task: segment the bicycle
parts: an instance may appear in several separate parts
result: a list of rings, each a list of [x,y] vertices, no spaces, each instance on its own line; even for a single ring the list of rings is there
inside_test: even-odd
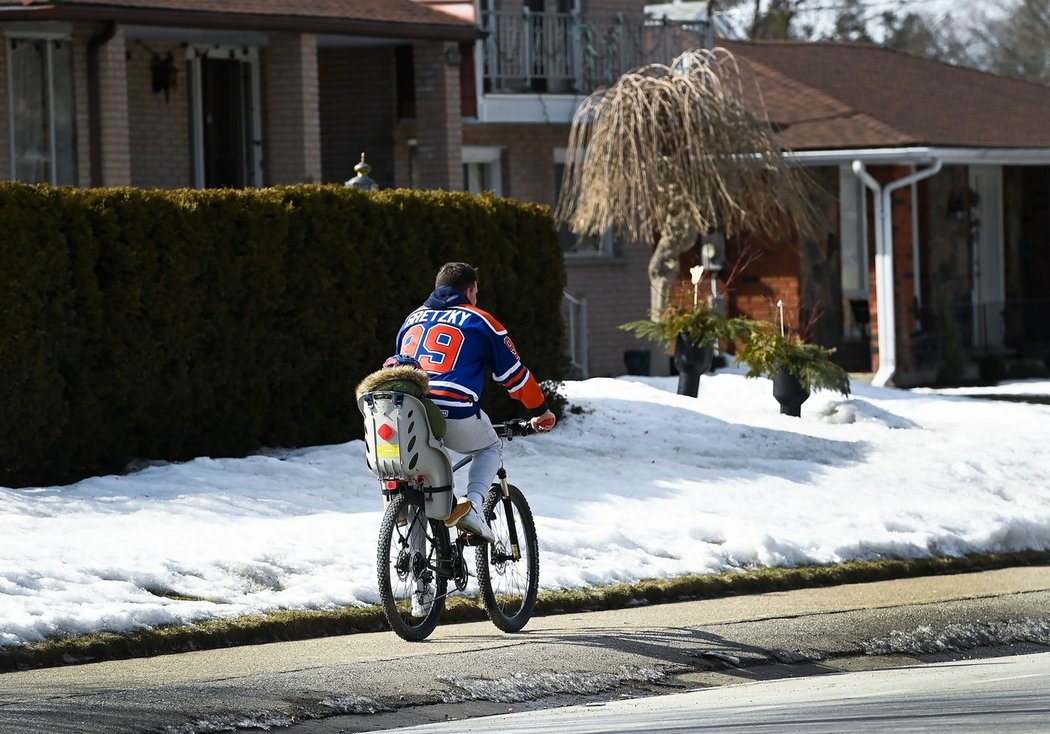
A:
[[[484,503],[483,514],[496,536],[492,544],[457,528],[454,541],[444,523],[454,504],[453,474],[472,460],[468,455],[453,466],[448,453],[431,432],[421,400],[400,392],[379,391],[362,395],[360,401],[365,420],[366,461],[378,479],[387,504],[379,531],[377,565],[380,599],[389,627],[406,641],[421,641],[431,634],[443,616],[451,582],[457,592],[466,592],[470,577],[466,549],[473,546],[477,582],[488,618],[501,630],[511,633],[520,631],[532,616],[538,592],[539,562],[538,542],[532,512],[522,492],[507,480],[506,469],[502,465]],[[494,424],[497,435],[505,441],[534,432],[527,420]]]

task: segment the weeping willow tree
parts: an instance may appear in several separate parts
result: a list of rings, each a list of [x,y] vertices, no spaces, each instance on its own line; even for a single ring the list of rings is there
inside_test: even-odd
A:
[[[669,65],[649,65],[623,75],[610,88],[593,93],[577,110],[570,131],[561,193],[554,216],[578,235],[599,234],[611,227],[632,241],[656,244],[648,268],[652,290],[651,315],[654,319],[662,312],[678,274],[680,256],[695,245],[698,235],[718,230],[728,237],[744,233],[782,234],[788,226],[804,231],[811,229],[815,211],[806,178],[797,167],[788,166],[775,133],[760,106],[760,94],[745,95],[745,83],[734,57],[723,48],[687,51]]]

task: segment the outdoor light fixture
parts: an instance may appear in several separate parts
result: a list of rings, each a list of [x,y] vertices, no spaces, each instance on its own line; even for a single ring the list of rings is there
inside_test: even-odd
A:
[[[152,92],[157,93],[163,92],[167,103],[169,99],[170,90],[175,88],[178,68],[172,52],[168,52],[163,58],[158,54],[154,52],[151,63],[151,74]]]
[[[707,271],[718,271],[723,267],[725,256],[726,245],[724,233],[715,231],[703,236],[701,248],[701,258],[702,264]]]

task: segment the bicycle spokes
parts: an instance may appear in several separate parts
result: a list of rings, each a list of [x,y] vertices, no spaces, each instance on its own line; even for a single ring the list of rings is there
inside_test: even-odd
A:
[[[380,533],[378,564],[380,595],[386,617],[392,629],[407,641],[424,639],[435,627],[442,613],[447,589],[447,573],[441,572],[441,566],[449,561],[449,535],[441,522],[427,518],[420,498],[401,494],[392,500],[386,511]]]
[[[532,514],[524,497],[517,488],[510,485],[508,497],[504,498],[498,489],[491,492],[485,504],[486,516],[496,537],[493,544],[478,549],[476,558],[479,584],[488,615],[496,626],[506,631],[519,631],[530,617],[536,601],[539,569],[538,546]]]

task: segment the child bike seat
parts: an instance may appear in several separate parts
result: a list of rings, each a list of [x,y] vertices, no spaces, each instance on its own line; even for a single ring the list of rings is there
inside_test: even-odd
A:
[[[433,435],[424,406],[420,399],[402,392],[379,390],[364,393],[359,397],[358,406],[364,418],[366,458],[370,470],[381,480],[400,480],[412,482],[429,492],[452,490],[453,476],[451,461],[440,440]]]

